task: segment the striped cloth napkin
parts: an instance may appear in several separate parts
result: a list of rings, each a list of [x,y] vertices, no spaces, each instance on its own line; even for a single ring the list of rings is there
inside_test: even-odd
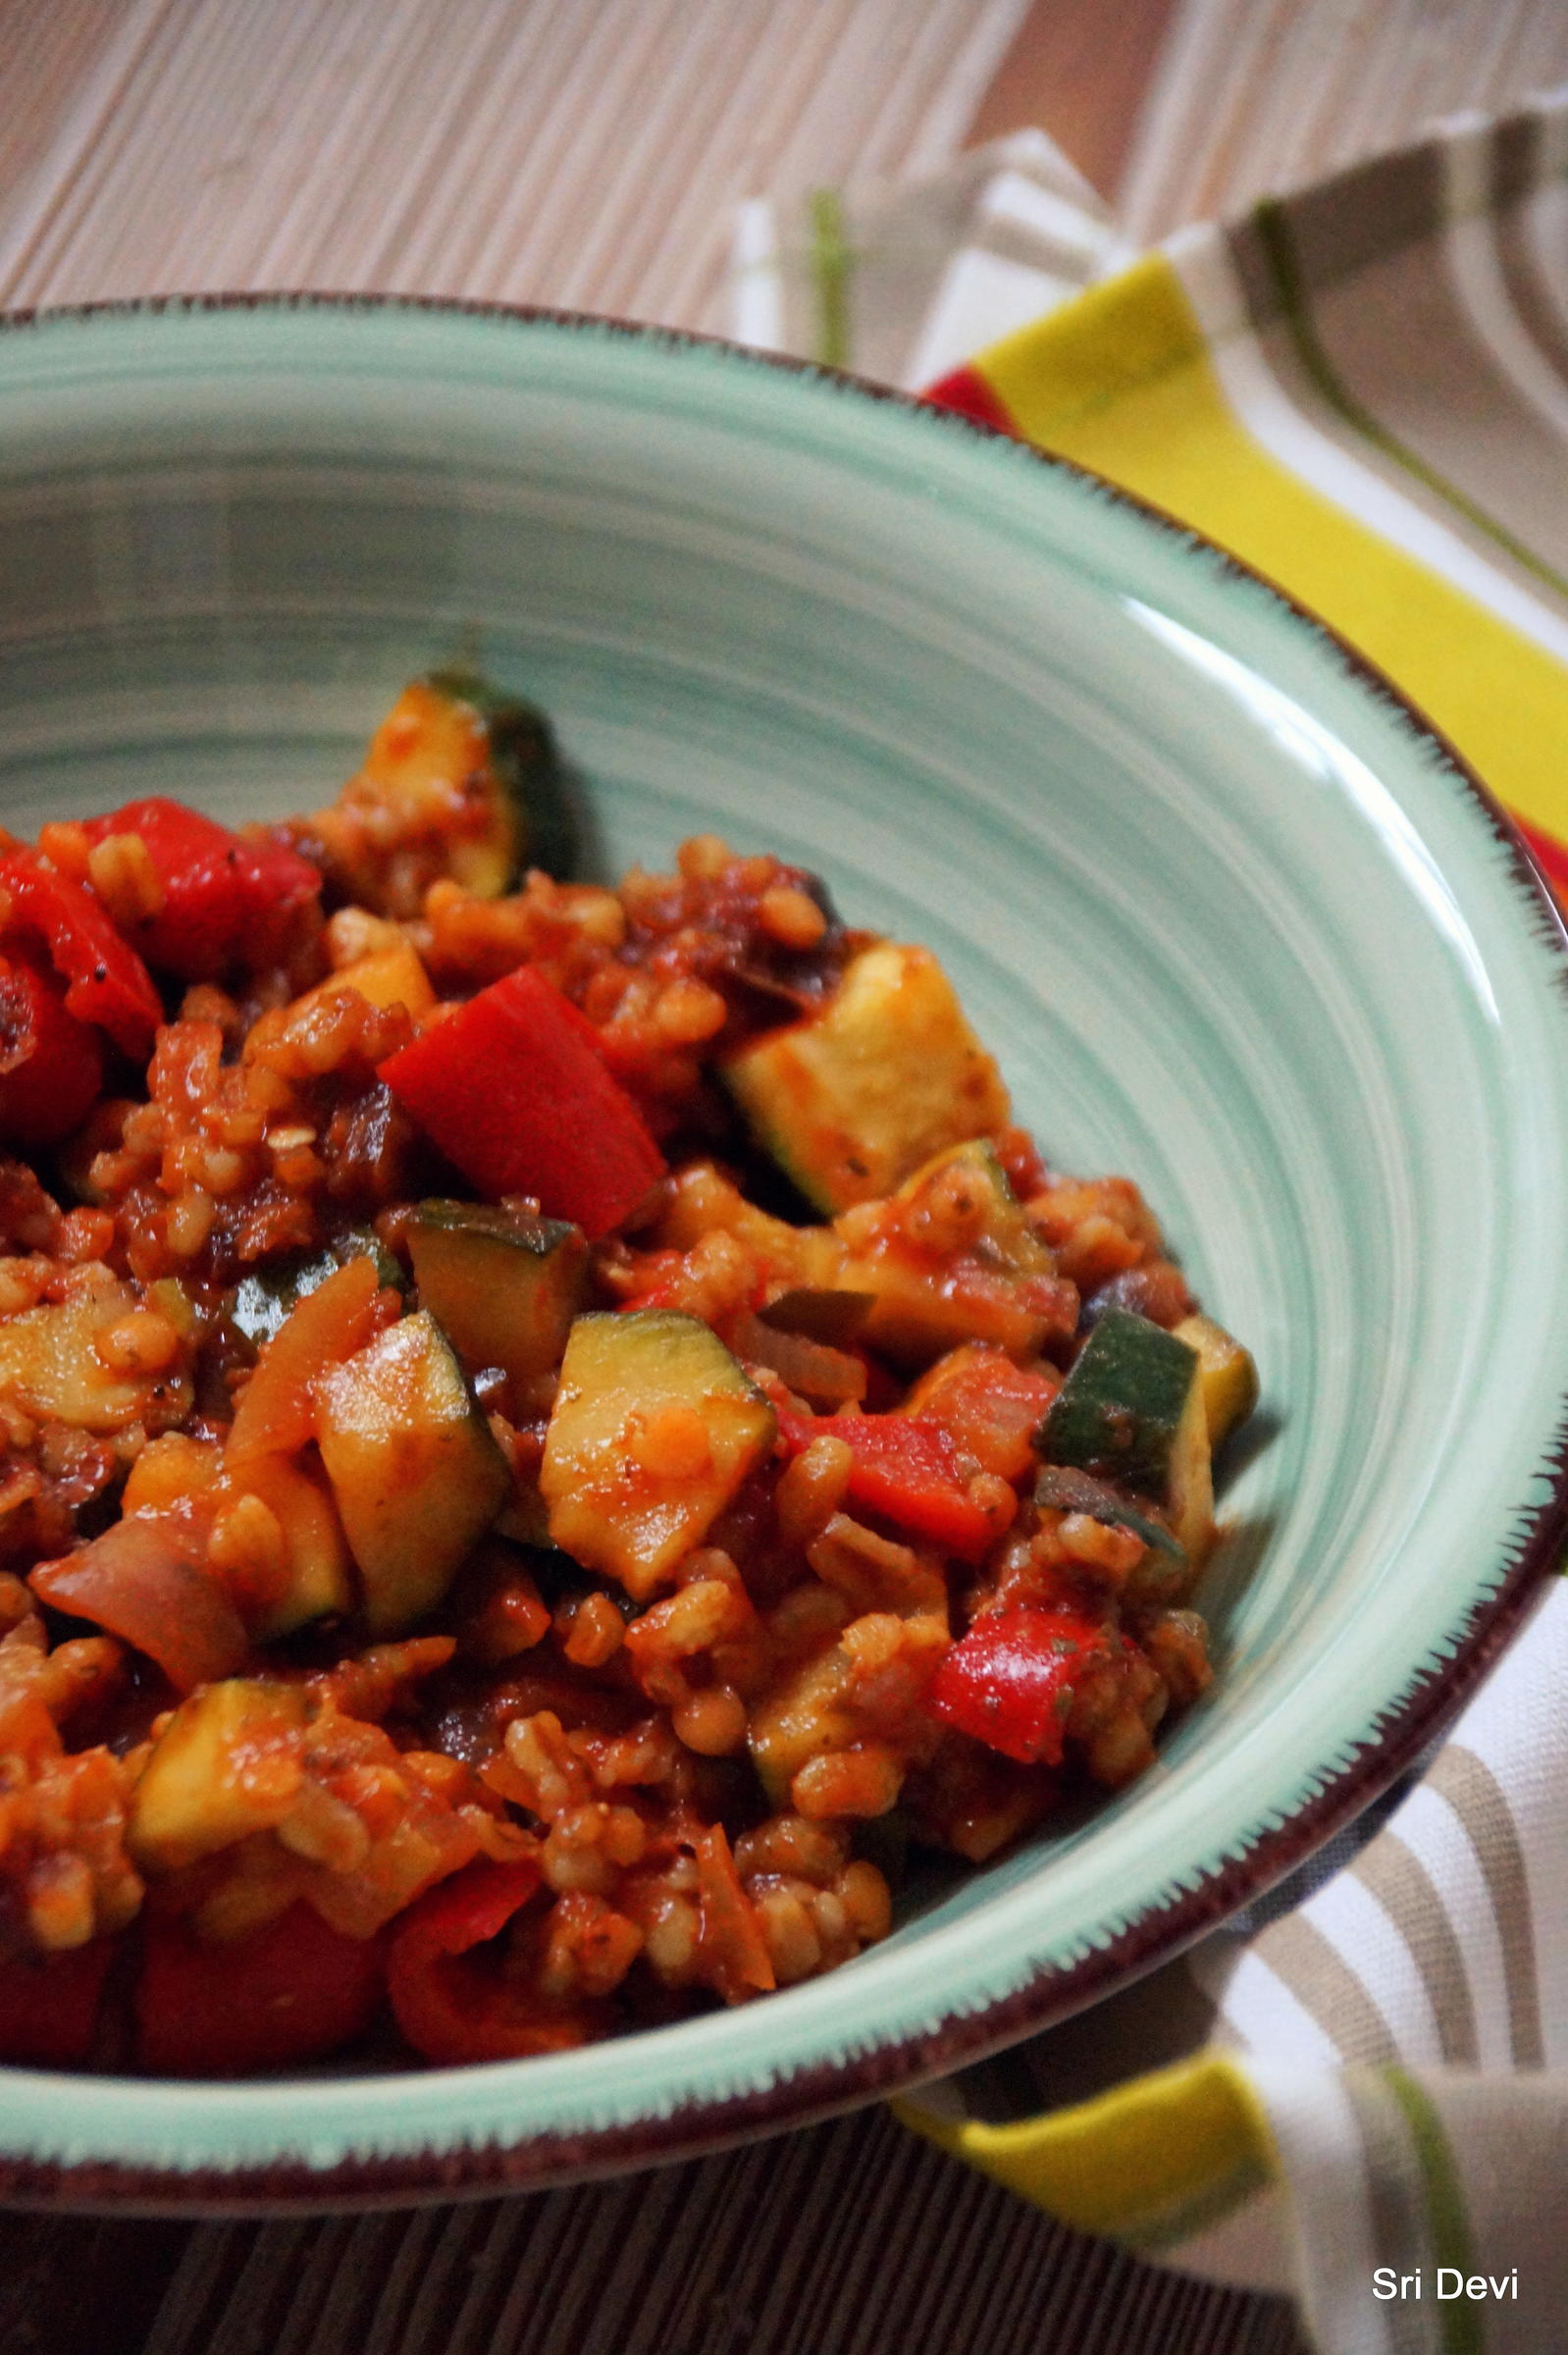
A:
[[[1568,91],[1498,124],[1470,119],[1225,226],[1192,230],[1108,278],[1116,240],[1101,207],[1084,202],[1075,295],[1064,284],[1062,236],[1030,248],[1013,208],[1011,301],[1036,271],[1033,319],[986,341],[975,301],[963,316],[980,355],[945,372],[930,367],[933,287],[953,288],[990,248],[989,178],[1013,166],[981,151],[940,204],[927,188],[918,206],[975,240],[923,279],[925,309],[915,315],[895,263],[903,233],[897,191],[846,192],[807,208],[817,234],[795,236],[800,207],[752,208],[736,324],[755,340],[880,372],[1111,478],[1222,543],[1324,615],[1397,681],[1510,806],[1556,884],[1568,884]],[[1260,1906],[1117,1999],[901,2106],[909,2121],[1081,2229],[1109,2234],[1177,2267],[1259,2288],[1294,2288],[1308,2329],[1328,2355],[1536,2354],[1568,2345],[1568,2236],[1558,2229],[1568,2159],[1568,1591],[1557,1586],[1422,1772]]]
[[[1090,282],[1106,276],[1132,259],[1101,199],[1045,132],[1029,129],[967,152],[942,173],[904,182],[868,181],[844,189],[814,187],[788,198],[755,199],[738,210],[732,283],[732,332],[739,341],[810,357],[911,389],[930,385],[1001,336],[1029,327]]]

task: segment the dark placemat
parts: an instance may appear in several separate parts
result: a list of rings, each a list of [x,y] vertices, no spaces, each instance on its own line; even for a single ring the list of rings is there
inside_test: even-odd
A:
[[[706,2160],[574,2189],[455,2208],[283,2223],[187,2225],[19,2216],[0,2217],[0,2349],[6,2355],[1307,2355],[1288,2304],[1188,2282],[1070,2232],[871,2111]]]

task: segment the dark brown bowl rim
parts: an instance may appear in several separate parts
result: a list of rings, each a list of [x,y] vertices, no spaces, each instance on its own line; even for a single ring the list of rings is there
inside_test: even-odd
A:
[[[1451,1659],[1423,1673],[1351,1764],[1329,1774],[1316,1794],[1251,1848],[1071,1964],[1046,1966],[1007,1998],[846,2061],[802,2067],[772,2086],[687,2104],[656,2120],[469,2146],[349,2160],[318,2170],[299,2160],[193,2171],[97,2160],[63,2164],[0,2152],[0,2203],[26,2208],[152,2215],[272,2215],[411,2206],[552,2187],[687,2159],[820,2120],[980,2061],[1104,1998],[1177,1954],[1245,1904],[1259,1899],[1407,1771],[1461,1707],[1529,1617],[1568,1539],[1568,1421],[1544,1474],[1551,1484],[1547,1498],[1509,1517],[1523,1532],[1497,1589],[1479,1601]],[[1078,479],[1210,556],[1234,577],[1262,586],[1336,652],[1347,668],[1430,741],[1481,810],[1523,886],[1539,900],[1545,939],[1564,962],[1560,981],[1568,993],[1568,924],[1541,867],[1504,809],[1456,748],[1381,667],[1286,589],[1165,509],[1077,462],[1041,449],[974,417],[846,372],[686,331],[570,310],[427,295],[301,290],[175,294],[0,311],[0,333],[87,319],[223,310],[424,311],[613,334],[669,347],[720,350],[744,365],[828,381],[853,394],[944,421],[945,430],[1013,445],[1042,466]]]

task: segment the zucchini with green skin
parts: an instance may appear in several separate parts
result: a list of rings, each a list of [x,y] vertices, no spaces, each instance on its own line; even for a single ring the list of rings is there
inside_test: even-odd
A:
[[[450,668],[409,683],[377,727],[359,769],[332,805],[291,825],[293,839],[324,871],[332,895],[400,920],[418,917],[431,884],[449,880],[476,898],[496,898],[515,888],[531,865],[565,875],[572,862],[572,804],[549,723],[533,706],[496,689],[467,668]]]
[[[581,1229],[567,1223],[456,1201],[431,1199],[418,1205],[405,1230],[422,1305],[430,1310],[471,1371],[498,1366],[515,1386],[525,1386],[553,1371],[558,1363],[586,1285],[588,1250]]]
[[[531,865],[561,878],[571,871],[575,849],[573,816],[553,733],[544,712],[524,699],[497,689],[479,672],[458,664],[432,673],[424,683],[432,694],[476,712],[486,730],[495,803],[494,822],[487,842],[470,848],[451,869],[454,878],[476,896],[495,897],[514,888]]]
[[[377,729],[358,776],[344,794],[356,806],[376,805],[394,831],[445,837],[444,871],[465,890],[482,899],[497,897],[516,886],[530,864],[564,872],[569,849],[558,760],[549,723],[530,704],[497,691],[475,672],[453,667],[409,683]]]
[[[317,1385],[317,1439],[346,1538],[361,1576],[367,1628],[377,1638],[400,1633],[441,1602],[466,1553],[495,1518],[511,1490],[510,1468],[475,1399],[456,1357],[433,1317],[420,1310],[387,1329],[355,1355],[326,1371]]]
[[[1094,1327],[1045,1417],[1036,1443],[1045,1463],[1076,1468],[1155,1500],[1163,1507],[1177,1542],[1194,1562],[1201,1559],[1213,1535],[1213,1500],[1209,1439],[1199,1356],[1185,1341],[1130,1311],[1108,1310]]]
[[[720,1063],[719,1074],[759,1142],[814,1206],[830,1215],[887,1194],[943,1147],[1001,1129],[1012,1119],[1009,1099],[995,1063],[975,1036],[939,963],[926,949],[880,941],[852,959],[827,1004],[802,1020],[761,1035]]]
[[[253,1638],[262,1644],[279,1640],[323,1617],[342,1617],[353,1610],[357,1597],[352,1563],[334,1501],[319,1471],[305,1456],[258,1456],[246,1462],[235,1483],[238,1494],[252,1493],[271,1511],[283,1533],[287,1572],[283,1590],[249,1625]]]
[[[298,1253],[252,1269],[233,1287],[226,1304],[231,1323],[258,1348],[274,1337],[299,1301],[320,1287],[340,1267],[360,1256],[374,1260],[382,1284],[401,1290],[405,1281],[401,1265],[370,1228],[352,1228],[317,1251]]]
[[[539,1476],[552,1543],[585,1566],[615,1578],[638,1599],[653,1594],[707,1531],[774,1441],[778,1425],[773,1407],[708,1327],[685,1313],[652,1309],[585,1315],[574,1323],[564,1356]]]

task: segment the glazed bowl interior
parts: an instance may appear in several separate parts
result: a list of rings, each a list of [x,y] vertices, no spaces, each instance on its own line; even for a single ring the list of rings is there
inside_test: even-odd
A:
[[[1055,1166],[1136,1178],[1207,1307],[1252,1345],[1263,1376],[1260,1431],[1223,1496],[1228,1532],[1198,1599],[1214,1621],[1219,1677],[1138,1785],[928,1897],[884,1946],[833,1976],[741,2011],[522,2066],[212,2089],[8,2073],[0,2150],[37,2170],[89,2162],[158,2187],[374,2182],[403,2190],[539,2176],[806,2115],[977,2051],[1116,1982],[1267,1881],[1378,1787],[1514,1622],[1561,1517],[1556,1446],[1568,1373],[1568,1061],[1558,934],[1495,815],[1411,716],[1260,583],[1083,478],[958,422],[726,352],[598,326],[413,308],[297,304],[50,320],[0,335],[0,811],[15,831],[158,790],[248,816],[328,799],[404,677],[464,653],[549,708],[585,787],[601,869],[664,863],[681,835],[704,828],[819,868],[848,918],[934,948]]]

